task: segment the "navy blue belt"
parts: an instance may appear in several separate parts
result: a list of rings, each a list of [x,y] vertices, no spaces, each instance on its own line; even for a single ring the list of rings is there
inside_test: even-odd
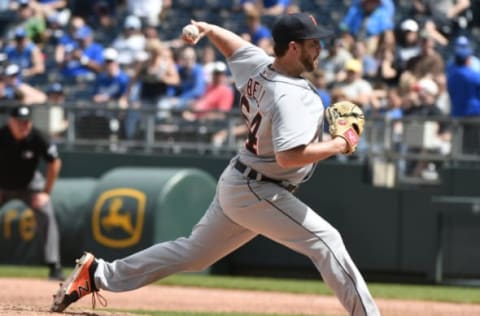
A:
[[[262,181],[274,183],[284,188],[288,191],[290,192],[294,192],[297,188],[297,186],[290,184],[284,182],[279,180],[273,179],[264,175],[249,167],[242,163],[241,161],[237,160],[234,165],[234,168],[244,175],[246,177],[250,179],[258,181]]]

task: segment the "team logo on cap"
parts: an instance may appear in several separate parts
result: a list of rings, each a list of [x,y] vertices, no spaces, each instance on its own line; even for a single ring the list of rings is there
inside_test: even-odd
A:
[[[29,109],[25,107],[21,107],[19,110],[19,114],[23,116],[25,116],[29,115]]]

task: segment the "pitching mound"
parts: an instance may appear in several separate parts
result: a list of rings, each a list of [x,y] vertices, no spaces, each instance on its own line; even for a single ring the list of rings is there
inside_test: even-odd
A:
[[[182,287],[149,286],[135,291],[120,293],[102,292],[104,297],[108,300],[108,308],[119,310],[203,311],[210,311],[225,314],[236,312],[318,315],[347,315],[336,298],[316,295],[307,295],[235,290],[205,289]],[[0,315],[8,316],[13,315],[22,316],[45,315],[52,316],[49,310],[53,294],[59,285],[55,282],[35,279],[12,279],[0,278]],[[377,299],[383,316],[441,316],[480,315],[480,305],[409,301],[389,300]],[[91,297],[85,297],[67,309],[65,314],[70,315],[102,316],[125,315],[133,315],[123,312],[108,312],[103,308],[91,309]]]

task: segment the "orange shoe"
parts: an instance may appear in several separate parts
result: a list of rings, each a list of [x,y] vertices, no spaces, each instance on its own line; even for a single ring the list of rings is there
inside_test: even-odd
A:
[[[55,295],[51,309],[52,312],[62,312],[72,303],[84,296],[91,293],[94,295],[98,290],[95,285],[93,276],[97,265],[95,258],[91,253],[85,252],[81,258],[76,260],[76,266],[64,283],[60,283],[60,287]],[[107,305],[101,301],[100,301],[103,305]],[[95,301],[93,297],[93,302]]]

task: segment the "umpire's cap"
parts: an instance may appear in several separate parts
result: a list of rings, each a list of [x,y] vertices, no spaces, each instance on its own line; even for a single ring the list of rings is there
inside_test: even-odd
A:
[[[319,25],[313,15],[306,13],[294,13],[281,16],[277,19],[272,28],[272,35],[275,43],[287,43],[291,41],[310,39],[320,39],[329,37],[333,35],[332,31],[326,29]]]
[[[19,120],[30,120],[31,118],[31,111],[30,107],[26,106],[18,106],[16,107],[15,107],[11,110],[10,115],[12,117]]]

